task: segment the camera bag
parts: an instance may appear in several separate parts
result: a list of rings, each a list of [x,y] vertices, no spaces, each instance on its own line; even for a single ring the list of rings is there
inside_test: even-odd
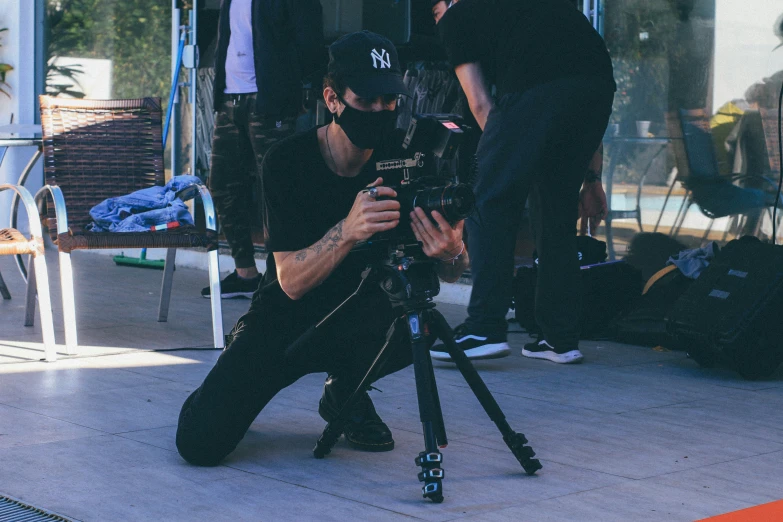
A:
[[[667,329],[688,352],[691,357],[702,366],[724,365],[735,370],[747,380],[770,376],[783,361],[783,322],[780,315],[783,310],[783,247],[760,242],[756,237],[747,236],[728,243],[675,304],[667,319]]]
[[[681,297],[694,281],[686,276],[672,264],[655,273],[646,284],[641,296],[633,303],[628,311],[621,314],[612,321],[610,328],[610,335],[611,339],[619,342],[641,346],[661,346],[674,350],[680,349],[679,343],[671,336],[667,330],[666,318],[677,301]]]
[[[581,339],[592,339],[604,337],[608,327],[614,318],[628,309],[641,293],[643,282],[640,271],[623,261],[613,261],[581,266],[582,303],[581,324]],[[540,330],[535,320],[534,305],[537,273],[535,266],[523,266],[518,269],[514,283],[515,316],[520,325],[531,334],[539,334]]]

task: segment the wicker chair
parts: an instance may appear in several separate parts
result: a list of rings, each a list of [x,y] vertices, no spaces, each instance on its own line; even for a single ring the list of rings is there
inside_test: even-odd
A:
[[[70,252],[81,249],[151,248],[168,248],[167,252],[157,321],[163,322],[167,320],[176,249],[186,247],[202,247],[208,250],[214,345],[217,349],[224,346],[219,285],[218,247],[215,211],[209,191],[202,185],[193,185],[180,192],[179,197],[184,200],[198,197],[203,205],[206,229],[200,230],[194,226],[185,226],[165,231],[116,233],[87,231],[85,227],[93,221],[88,211],[103,200],[165,183],[161,123],[161,104],[158,98],[130,100],[85,100],[63,99],[41,96],[40,101],[43,142],[45,185],[36,196],[36,201],[51,199],[48,209],[48,225],[51,237],[59,251],[66,343],[69,350],[75,352],[77,344],[73,282]]]
[[[27,293],[27,313],[25,319],[25,326],[33,326],[37,290],[38,295],[45,354],[46,360],[52,362],[56,360],[56,354],[51,301],[48,280],[48,273],[45,261],[44,250],[44,244],[41,225],[32,195],[24,187],[8,184],[0,184],[0,191],[9,190],[16,192],[27,212],[31,238],[27,238],[20,232],[14,228],[0,229],[0,255],[30,255],[30,260]],[[8,300],[12,298],[0,276],[0,293],[4,299]]]

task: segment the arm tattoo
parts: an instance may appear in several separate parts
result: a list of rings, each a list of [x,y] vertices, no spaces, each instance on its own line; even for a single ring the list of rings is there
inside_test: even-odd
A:
[[[343,225],[345,220],[341,220],[327,232],[325,236],[315,244],[299,251],[295,255],[295,261],[303,262],[307,257],[308,251],[312,251],[318,256],[324,249],[328,252],[335,250],[338,246],[343,236]]]

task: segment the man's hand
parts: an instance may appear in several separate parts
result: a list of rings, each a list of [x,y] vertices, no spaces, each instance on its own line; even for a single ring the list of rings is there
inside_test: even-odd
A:
[[[397,196],[396,192],[389,187],[382,186],[383,178],[378,178],[367,187],[375,187],[377,191],[376,198],[372,197],[368,191],[363,191],[358,194],[344,224],[343,231],[346,239],[355,242],[367,240],[375,234],[394,228],[399,224],[400,214],[400,203],[392,199],[377,201],[377,197],[389,197],[393,198]]]
[[[606,195],[601,183],[601,178],[603,163],[603,145],[602,142],[594,153],[588,166],[586,178],[579,196],[579,217],[581,218],[580,231],[581,236],[588,234],[588,223],[590,234],[594,233],[597,228],[608,213],[608,209]]]
[[[462,241],[464,221],[460,221],[452,227],[450,223],[437,211],[431,211],[432,221],[421,208],[417,207],[410,214],[412,229],[417,240],[422,243],[424,252],[428,257],[447,261],[464,252],[464,246]]]
[[[581,218],[580,231],[581,236],[588,234],[588,222],[591,235],[595,231],[607,214],[608,210],[606,196],[604,189],[600,181],[595,181],[591,182],[585,182],[581,190],[579,198],[579,217]]]

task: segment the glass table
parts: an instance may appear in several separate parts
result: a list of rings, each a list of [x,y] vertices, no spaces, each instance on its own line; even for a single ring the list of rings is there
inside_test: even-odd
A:
[[[40,151],[42,140],[42,129],[40,125],[14,124],[8,125],[0,125],[0,164],[1,164],[8,147],[38,147]]]
[[[640,233],[643,229],[641,214],[641,195],[646,175],[657,157],[666,149],[672,138],[666,137],[607,136],[604,140],[605,145],[609,147],[609,165],[604,177],[608,211],[605,220],[606,240],[609,260],[615,260],[616,256],[612,226],[613,220],[622,219],[636,219]],[[641,147],[652,148],[654,151],[640,179],[636,197],[636,208],[628,210],[612,210],[613,179],[618,161],[624,151],[630,147]]]
[[[42,130],[40,125],[11,124],[11,125],[0,125],[0,165],[2,165],[3,160],[9,147],[36,147],[37,149],[18,179],[17,184],[24,184],[32,169],[40,158],[42,154]]]

